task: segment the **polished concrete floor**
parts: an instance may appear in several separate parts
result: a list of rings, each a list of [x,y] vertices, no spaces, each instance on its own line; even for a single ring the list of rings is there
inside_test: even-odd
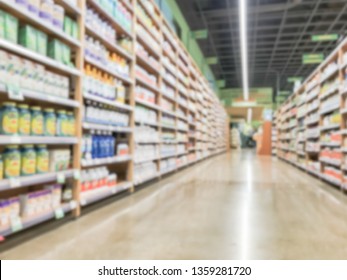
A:
[[[215,157],[128,196],[89,213],[76,221],[66,223],[54,230],[46,232],[1,253],[0,259],[347,259],[347,196],[284,162],[268,157],[256,157],[252,151],[234,152],[232,154]]]

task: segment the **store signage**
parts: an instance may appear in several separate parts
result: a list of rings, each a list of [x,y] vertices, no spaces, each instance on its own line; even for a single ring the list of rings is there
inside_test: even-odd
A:
[[[303,55],[302,59],[302,63],[305,64],[317,64],[321,63],[324,59],[324,54],[306,54],[304,55]]]
[[[279,91],[278,97],[279,96],[286,96],[291,94],[291,92],[289,91]]]
[[[216,57],[210,57],[206,58],[206,61],[208,65],[214,65],[218,63],[218,58]]]
[[[219,88],[224,88],[226,85],[226,81],[224,80],[217,80],[217,82],[216,83]]]
[[[315,42],[330,41],[334,41],[338,40],[339,36],[338,34],[326,34],[322,35],[312,35],[311,38],[312,41]]]
[[[192,31],[191,34],[191,38],[196,39],[207,39],[208,37],[208,30],[206,29],[203,29],[201,30]]]
[[[290,83],[293,83],[297,81],[302,81],[303,78],[301,77],[290,77],[286,80]]]

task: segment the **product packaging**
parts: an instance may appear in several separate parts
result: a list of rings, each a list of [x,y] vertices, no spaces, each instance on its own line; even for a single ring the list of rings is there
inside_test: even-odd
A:
[[[63,48],[62,44],[59,40],[55,39],[49,41],[48,48],[48,56],[60,62],[63,62]]]
[[[14,43],[17,43],[18,41],[18,19],[9,14],[5,13],[5,38],[10,41]]]
[[[31,26],[29,25],[25,25],[21,27],[19,33],[19,44],[31,50],[36,52],[37,50],[37,30]]]
[[[47,43],[48,37],[44,32],[38,31],[36,32],[37,36],[37,52],[45,56],[47,55]]]

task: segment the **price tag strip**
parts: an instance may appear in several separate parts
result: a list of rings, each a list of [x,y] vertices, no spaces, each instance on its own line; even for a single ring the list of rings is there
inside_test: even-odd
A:
[[[11,84],[7,84],[7,90],[9,98],[13,100],[23,101],[24,99],[24,97],[21,90],[20,89],[18,85]]]
[[[64,173],[58,173],[57,176],[57,182],[60,184],[64,184],[66,180],[65,175]]]
[[[57,219],[61,219],[64,218],[65,214],[62,208],[58,208],[54,210],[55,214],[55,218]]]
[[[74,172],[74,174],[73,175],[75,180],[80,180],[80,170],[79,169],[75,169]]]
[[[10,187],[13,188],[17,188],[21,186],[21,181],[19,179],[11,178],[10,180],[9,178]]]
[[[23,225],[21,220],[20,217],[16,216],[17,217],[11,217],[10,220],[11,229],[13,233],[20,231],[23,229]]]

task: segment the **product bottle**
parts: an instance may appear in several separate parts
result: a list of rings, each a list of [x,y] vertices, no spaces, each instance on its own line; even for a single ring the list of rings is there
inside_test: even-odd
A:
[[[4,179],[3,178],[3,172],[4,168],[2,156],[0,153],[0,180]]]
[[[19,120],[19,113],[16,107],[15,103],[9,102],[5,102],[2,107],[1,110],[1,125],[0,130],[1,128],[1,134],[8,135],[13,135],[17,133],[18,132]]]
[[[24,136],[30,135],[31,129],[30,124],[31,126],[31,114],[29,110],[29,106],[25,104],[22,104],[18,106],[19,110],[19,128],[18,130],[20,135],[26,135]]]

